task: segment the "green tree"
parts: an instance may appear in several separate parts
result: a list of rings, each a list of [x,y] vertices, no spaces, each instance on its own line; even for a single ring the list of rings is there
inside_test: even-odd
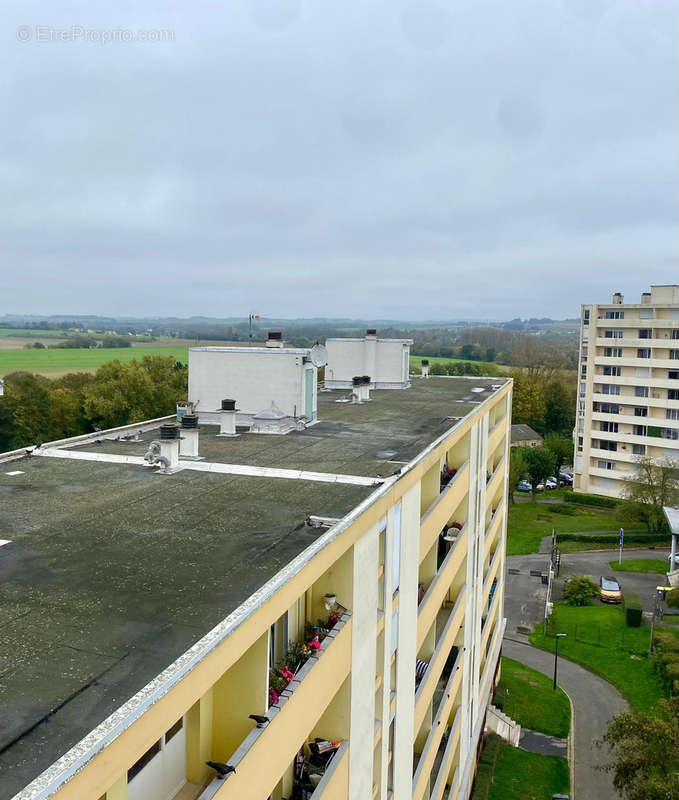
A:
[[[552,380],[544,387],[543,398],[545,406],[544,428],[545,432],[551,432],[562,435],[571,435],[575,424],[575,411],[576,401],[575,392],[559,380]]]
[[[560,436],[557,434],[548,434],[544,440],[544,446],[553,454],[555,475],[558,480],[558,475],[562,467],[566,464],[572,463],[573,455],[573,443],[571,439]]]
[[[508,482],[509,503],[514,503],[514,492],[517,484],[525,475],[527,471],[527,465],[522,453],[522,448],[515,447],[510,450],[510,458]]]
[[[520,448],[526,465],[526,470],[528,478],[532,485],[532,492],[534,496],[536,492],[538,484],[543,483],[547,477],[551,475],[554,469],[554,457],[552,452],[545,446],[531,447]]]
[[[662,700],[653,712],[625,711],[610,720],[601,744],[608,744],[612,759],[601,768],[613,774],[613,784],[626,800],[677,800],[679,796],[679,697],[668,700]]]
[[[620,513],[624,520],[642,522],[650,532],[660,533],[667,530],[666,522],[663,512],[663,506],[674,506],[679,492],[679,464],[669,460],[658,461],[649,457],[639,457],[632,475],[626,479],[623,491],[624,499],[620,507]]]
[[[545,407],[540,380],[519,371],[513,371],[511,374],[514,380],[513,390],[512,423],[517,424],[526,424],[539,431],[544,431]]]
[[[579,606],[588,605],[598,595],[599,591],[597,584],[592,581],[589,577],[582,575],[574,575],[567,580],[565,584],[563,593],[565,602],[570,605]]]

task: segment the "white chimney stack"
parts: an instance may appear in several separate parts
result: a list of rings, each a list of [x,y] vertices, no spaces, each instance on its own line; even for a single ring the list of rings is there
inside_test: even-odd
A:
[[[371,380],[369,376],[355,376],[352,380],[352,384],[353,394],[355,398],[354,402],[362,403],[370,400],[370,386]]]
[[[220,418],[220,432],[218,435],[222,437],[234,437],[237,435],[236,430],[236,401],[233,399],[223,399],[221,403]]]
[[[612,301],[613,304],[622,304],[623,302],[623,295],[619,292],[617,292],[613,294]]]
[[[184,458],[191,460],[199,460],[199,438],[198,415],[188,413],[183,415],[181,422],[181,434],[179,451],[179,455]]]
[[[165,424],[160,426],[160,460],[166,471],[174,471],[179,465],[180,428],[174,424]]]
[[[421,364],[421,374],[423,378],[428,378],[429,376],[429,360],[427,359],[422,359]]]

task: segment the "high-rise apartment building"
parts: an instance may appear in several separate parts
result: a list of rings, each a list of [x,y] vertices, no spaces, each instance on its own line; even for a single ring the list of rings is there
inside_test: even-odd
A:
[[[511,380],[414,377],[411,388],[397,390],[323,391],[313,401],[314,421],[277,435],[255,415],[236,419],[238,405],[249,412],[247,395],[205,404],[210,424],[201,424],[199,405],[175,416],[0,455],[0,573],[3,601],[0,694],[0,800],[283,800],[424,800],[465,800],[469,797],[488,706],[497,677],[503,632],[507,471],[511,409]],[[279,407],[294,381],[269,379],[270,399]],[[254,352],[250,368],[238,353],[237,369],[262,369],[264,355]]]
[[[615,293],[610,304],[582,305],[574,461],[574,489],[618,498],[639,457],[645,456],[660,460],[679,461],[679,285],[653,285],[650,292],[643,292],[639,303],[625,303],[622,294]]]

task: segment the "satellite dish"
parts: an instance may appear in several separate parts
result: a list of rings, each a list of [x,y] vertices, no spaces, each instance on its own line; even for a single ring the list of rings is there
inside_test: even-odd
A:
[[[321,367],[326,365],[328,360],[328,353],[326,347],[320,344],[316,344],[310,349],[309,357],[313,365],[317,367]]]

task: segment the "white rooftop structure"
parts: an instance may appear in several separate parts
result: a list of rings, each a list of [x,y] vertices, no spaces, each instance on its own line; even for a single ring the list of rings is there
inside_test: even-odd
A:
[[[409,387],[409,367],[410,347],[414,341],[410,339],[379,339],[375,329],[368,329],[364,338],[331,338],[326,340],[328,362],[325,371],[325,387],[332,389],[351,388],[354,376],[369,376],[371,389],[396,389]]]

